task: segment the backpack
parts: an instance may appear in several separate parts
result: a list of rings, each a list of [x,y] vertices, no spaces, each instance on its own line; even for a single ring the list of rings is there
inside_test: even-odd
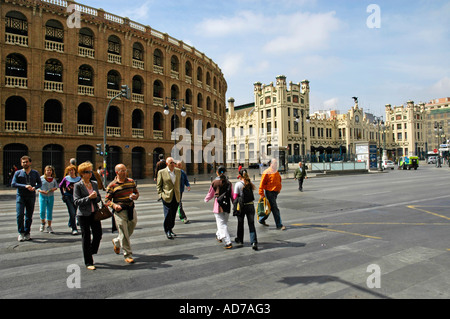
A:
[[[227,180],[226,190],[221,194],[217,197],[217,201],[220,207],[222,208],[223,212],[225,212],[230,213],[231,205],[231,183],[228,181]]]
[[[252,190],[245,187],[244,186],[243,191],[242,202],[244,203],[248,203],[254,201],[254,195]]]

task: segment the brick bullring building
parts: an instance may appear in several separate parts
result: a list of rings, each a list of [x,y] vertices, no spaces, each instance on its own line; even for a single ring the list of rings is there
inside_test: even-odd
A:
[[[225,131],[225,99],[227,84],[218,65],[196,49],[166,34],[125,18],[118,16],[68,0],[0,0],[0,53],[1,57],[0,76],[0,153],[2,160],[0,164],[0,177],[5,183],[10,169],[14,164],[20,168],[20,156],[27,154],[33,159],[33,168],[41,172],[48,163],[55,166],[58,178],[62,177],[64,169],[70,158],[77,158],[78,163],[89,160],[97,167],[101,166],[103,158],[96,154],[96,144],[102,144],[106,109],[110,100],[120,92],[122,84],[131,88],[131,99],[119,98],[112,101],[107,118],[108,170],[111,178],[115,164],[122,163],[128,165],[130,177],[139,178],[153,177],[153,169],[159,154],[169,155],[174,144],[170,134],[174,127],[186,128],[193,134],[194,122],[201,119],[201,133],[211,127]],[[188,174],[205,172],[210,168],[206,163],[186,164]],[[181,108],[184,104],[187,116],[181,116]],[[164,109],[167,102],[170,114],[165,115]],[[209,142],[202,141],[203,147]]]

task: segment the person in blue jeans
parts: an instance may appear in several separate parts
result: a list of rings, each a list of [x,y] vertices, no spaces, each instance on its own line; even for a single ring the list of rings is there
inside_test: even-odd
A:
[[[16,201],[16,217],[19,235],[18,241],[32,240],[30,234],[33,214],[35,205],[36,195],[36,189],[41,188],[42,185],[39,173],[31,168],[32,162],[31,158],[28,156],[23,156],[21,159],[22,170],[16,171],[11,182],[11,186],[17,188]]]
[[[78,174],[76,165],[72,165],[67,166],[65,170],[65,175],[59,186],[62,195],[62,199],[65,203],[67,207],[69,215],[69,220],[68,225],[72,230],[72,235],[78,235],[78,231],[76,221],[76,207],[74,203],[73,192],[75,183],[80,182],[81,178]]]
[[[39,201],[40,213],[41,225],[40,230],[42,233],[45,229],[45,223],[47,219],[47,233],[53,233],[52,224],[52,217],[54,202],[54,191],[56,191],[58,187],[58,183],[56,182],[54,166],[47,165],[44,170],[44,175],[41,176],[42,187],[38,190],[39,192]]]

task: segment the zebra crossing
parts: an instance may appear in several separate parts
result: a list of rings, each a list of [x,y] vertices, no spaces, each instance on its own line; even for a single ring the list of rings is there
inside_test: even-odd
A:
[[[135,264],[126,264],[121,255],[114,254],[111,240],[118,235],[111,233],[111,220],[102,221],[103,236],[99,252],[93,257],[98,270],[89,271],[84,268],[81,246],[81,236],[72,236],[68,225],[68,214],[63,202],[55,199],[54,219],[52,225],[55,234],[39,232],[39,206],[36,202],[31,235],[33,240],[28,242],[17,242],[15,201],[1,201],[3,207],[0,216],[0,253],[1,257],[0,274],[0,299],[30,298],[91,298],[212,299],[232,298],[237,299],[352,298],[401,298],[408,295],[412,288],[425,290],[425,286],[417,281],[399,288],[395,284],[403,279],[402,270],[415,266],[423,266],[430,259],[441,258],[445,251],[417,246],[407,247],[393,246],[389,240],[359,237],[335,232],[327,232],[311,227],[294,226],[299,222],[298,209],[282,209],[283,224],[287,226],[287,231],[276,230],[271,216],[268,221],[271,226],[267,227],[256,224],[260,251],[253,251],[249,243],[248,228],[245,224],[245,246],[226,250],[215,239],[216,225],[211,203],[202,202],[208,188],[206,184],[185,195],[183,205],[191,223],[185,225],[177,219],[174,231],[177,235],[176,240],[168,240],[163,231],[163,211],[161,202],[157,202],[153,188],[140,188],[141,198],[136,204],[138,220],[136,229],[131,239]],[[372,274],[367,267],[374,264],[382,268],[381,288],[370,288],[368,283]],[[442,280],[448,282],[448,272],[430,274],[433,284]],[[230,216],[229,223],[230,236],[235,239],[237,225],[236,218]],[[440,291],[442,298],[450,298],[450,292],[444,289]],[[291,196],[287,190],[280,206]]]

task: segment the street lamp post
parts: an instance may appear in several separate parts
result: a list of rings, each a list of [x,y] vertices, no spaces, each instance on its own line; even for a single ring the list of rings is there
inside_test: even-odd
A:
[[[304,115],[304,111],[305,110],[301,109],[301,121],[302,141],[302,146],[301,153],[303,153],[301,156],[302,160],[301,160],[304,164],[305,162],[304,153],[306,153],[305,146],[304,121],[303,122]],[[297,123],[299,123],[300,119],[300,118],[297,113],[297,115],[295,121]],[[306,117],[306,122],[309,123],[310,117],[308,114]]]
[[[177,105],[178,107],[180,103],[182,100],[181,115],[183,117],[187,116],[186,115],[186,109],[184,103],[184,99],[179,99],[179,100],[171,98],[166,97],[165,99],[166,101],[164,108],[164,113],[165,115],[169,115],[169,106],[167,103],[168,98],[171,102],[173,106],[174,111],[173,120],[173,128],[175,131],[176,127],[176,115]],[[176,136],[174,139],[174,147],[176,144]]]
[[[441,161],[439,149],[440,149],[440,140],[441,134],[443,130],[442,123],[440,122],[435,121],[434,125],[434,129],[436,134],[437,141],[437,145],[436,149],[438,150],[437,156],[436,167],[441,167]]]
[[[382,127],[384,126],[383,117],[384,116],[379,116],[381,117],[375,117],[374,122],[373,122],[376,127],[377,125],[378,130],[377,139],[377,148],[379,155],[379,159],[378,171],[382,171],[383,170],[382,165],[382,150],[380,140],[381,132],[380,132]]]
[[[106,136],[107,138],[107,122],[109,110],[111,105],[112,101],[120,97],[124,97],[127,99],[131,99],[131,92],[130,88],[126,85],[122,85],[121,87],[121,91],[114,96],[109,102],[106,109],[104,122],[103,139],[103,148],[100,147],[100,153],[103,157],[103,184],[106,185],[106,180],[107,160],[107,156],[108,154]]]

